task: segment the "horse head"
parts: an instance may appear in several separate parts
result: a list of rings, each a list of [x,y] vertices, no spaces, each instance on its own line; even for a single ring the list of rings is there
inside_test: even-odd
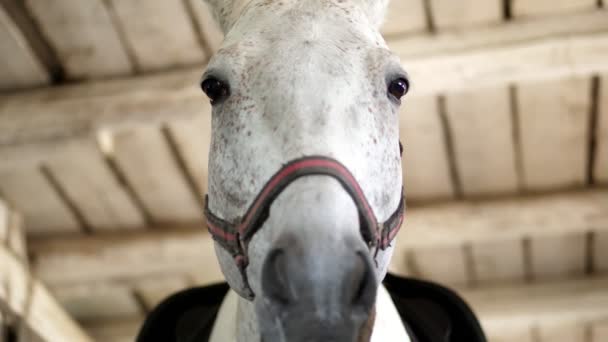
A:
[[[256,325],[249,328],[265,341],[357,341],[372,321],[377,289],[387,270],[394,244],[394,237],[403,217],[402,176],[398,127],[398,111],[410,82],[397,57],[389,51],[378,31],[388,0],[207,0],[225,35],[225,40],[206,68],[200,84],[213,106],[207,206],[208,226],[216,241],[216,253],[223,272],[232,289],[241,296],[243,310],[256,317]]]

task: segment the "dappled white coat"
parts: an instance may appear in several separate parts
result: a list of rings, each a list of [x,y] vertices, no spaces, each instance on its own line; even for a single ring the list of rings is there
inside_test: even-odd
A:
[[[218,76],[230,83],[231,99],[229,104],[213,106],[211,149],[209,159],[209,207],[217,215],[230,221],[240,217],[271,175],[288,161],[306,155],[323,155],[337,159],[351,171],[360,184],[379,221],[385,221],[396,209],[401,197],[401,163],[398,145],[398,104],[386,96],[387,75],[402,73],[399,61],[388,49],[378,30],[389,0],[207,0],[226,37],[220,50],[211,60],[205,73]],[[273,203],[270,216],[251,241],[249,249],[248,279],[255,294],[261,291],[260,278],[262,263],[277,235],[288,228],[288,220],[298,220],[310,228],[309,239],[319,238],[319,222],[332,222],[332,232],[322,231],[330,239],[348,234],[359,236],[357,207],[334,179],[312,176],[297,180],[286,188]],[[242,280],[232,257],[216,244],[216,253],[224,274],[232,289],[222,305],[212,336],[213,342],[228,341],[250,342],[259,341],[255,307],[260,295],[252,303],[238,296],[243,290]],[[386,290],[382,286],[378,292],[376,307],[377,314],[372,341],[409,341],[396,310]],[[377,277],[383,280],[393,250],[392,246],[378,254]],[[319,217],[302,216],[295,208],[301,208],[303,212],[319,211]],[[324,188],[323,196],[315,192],[320,183]],[[337,209],[323,213],[324,204]]]

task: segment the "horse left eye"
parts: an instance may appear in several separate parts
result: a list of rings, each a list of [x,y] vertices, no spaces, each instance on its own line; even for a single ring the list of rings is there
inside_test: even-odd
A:
[[[388,93],[398,100],[402,98],[405,94],[406,95],[409,90],[409,82],[407,79],[403,78],[399,78],[394,80],[389,84],[388,89]]]

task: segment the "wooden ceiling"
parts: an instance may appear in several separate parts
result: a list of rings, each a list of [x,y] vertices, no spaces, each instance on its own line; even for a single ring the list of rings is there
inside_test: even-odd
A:
[[[405,146],[404,173],[409,211],[392,270],[461,287],[485,316],[495,341],[586,341],[584,336],[597,335],[595,342],[607,339],[607,312],[590,304],[568,316],[565,304],[578,299],[574,286],[603,304],[607,293],[600,291],[608,265],[608,3],[594,0],[392,0],[383,33],[413,79],[413,90],[404,103],[401,118],[401,136]],[[24,216],[33,269],[65,306],[102,341],[128,340],[148,309],[164,295],[179,288],[221,279],[207,234],[203,232],[202,195],[205,191],[211,110],[196,84],[207,60],[220,45],[221,38],[201,0],[0,0],[0,42],[3,60],[0,69],[0,196]],[[549,295],[529,304],[529,297],[545,291]]]

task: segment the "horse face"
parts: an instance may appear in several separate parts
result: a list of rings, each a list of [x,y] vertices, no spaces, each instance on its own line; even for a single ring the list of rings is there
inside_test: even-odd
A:
[[[209,63],[201,85],[213,102],[212,135],[209,162],[209,209],[225,220],[238,222],[270,177],[288,161],[308,155],[326,156],[342,163],[354,176],[378,219],[383,222],[394,212],[401,198],[401,164],[398,141],[398,108],[408,85],[407,77],[396,58],[388,51],[362,1],[253,1],[243,8],[238,18],[225,24],[229,29],[222,47]],[[254,303],[263,335],[295,341],[297,336],[307,336],[308,340],[354,341],[358,330],[367,320],[374,304],[377,285],[385,275],[392,248],[377,252],[375,260],[361,236],[359,212],[353,200],[336,180],[326,176],[308,176],[295,180],[276,197],[262,227],[253,237],[247,248],[248,258],[246,277],[255,296]],[[246,284],[231,254],[216,243],[216,252],[227,281],[236,292],[245,295]]]

